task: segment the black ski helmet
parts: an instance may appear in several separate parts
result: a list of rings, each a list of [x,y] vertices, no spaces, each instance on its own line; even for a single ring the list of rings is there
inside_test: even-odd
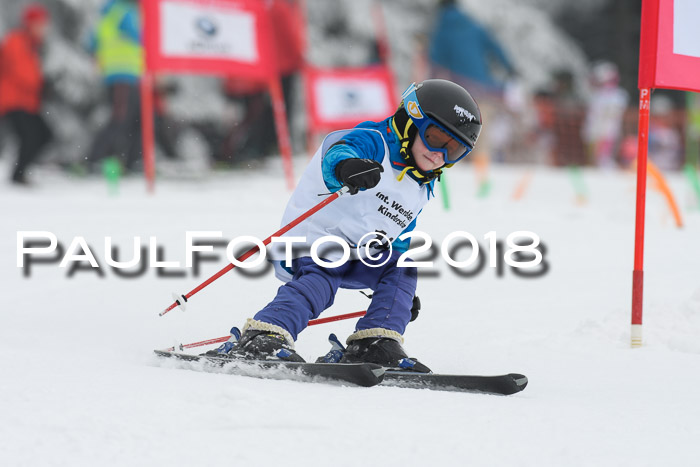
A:
[[[410,165],[415,165],[409,146],[419,134],[426,146],[444,153],[445,167],[450,167],[473,149],[481,130],[482,120],[479,107],[468,91],[459,85],[450,81],[439,79],[430,79],[417,84],[413,84],[403,93],[401,104],[393,118],[401,140],[401,152]],[[437,127],[458,142],[457,148],[449,155],[447,150],[430,145],[425,133],[430,127]],[[441,169],[435,169],[435,175],[439,176]],[[415,168],[424,176],[433,177]]]
[[[429,79],[417,85],[415,93],[420,107],[428,116],[441,124],[462,142],[473,149],[476,143],[481,130],[482,122],[481,114],[478,105],[468,91],[461,86],[451,81],[440,79]]]

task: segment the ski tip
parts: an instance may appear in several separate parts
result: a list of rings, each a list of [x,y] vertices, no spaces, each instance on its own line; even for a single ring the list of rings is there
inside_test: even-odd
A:
[[[385,374],[385,368],[381,366],[374,364],[368,363],[359,364],[362,366],[365,376],[362,380],[355,381],[355,384],[366,387],[371,387],[379,384],[383,381]]]
[[[521,391],[525,389],[528,384],[528,379],[525,375],[519,374],[509,374],[509,375],[512,379],[519,389]]]

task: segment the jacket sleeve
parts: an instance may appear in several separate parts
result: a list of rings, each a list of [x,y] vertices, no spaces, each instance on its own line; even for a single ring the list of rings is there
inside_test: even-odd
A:
[[[352,157],[364,159],[370,159],[382,163],[385,151],[383,138],[379,132],[365,129],[358,129],[348,134],[340,141],[332,146],[323,157],[322,164],[323,179],[329,191],[334,192],[341,188],[342,184],[337,178],[335,174],[335,170],[339,162]]]

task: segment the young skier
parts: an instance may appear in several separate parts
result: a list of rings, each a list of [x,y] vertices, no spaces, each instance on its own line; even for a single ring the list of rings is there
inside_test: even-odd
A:
[[[414,229],[418,214],[433,195],[433,185],[443,171],[466,156],[473,148],[480,133],[482,122],[478,105],[466,90],[453,82],[434,79],[407,88],[396,114],[380,122],[363,122],[353,129],[334,132],[327,136],[307,168],[289,202],[282,220],[283,226],[317,203],[319,194],[336,191],[347,185],[352,196],[342,196],[288,232],[285,236],[305,236],[307,242],[294,252],[290,268],[282,261],[274,261],[278,277],[291,279],[278,289],[276,297],[245,324],[242,335],[237,343],[222,346],[213,353],[253,359],[277,359],[301,362],[305,361],[294,350],[294,341],[310,320],[316,318],[333,303],[338,288],[370,288],[373,292],[371,303],[364,317],[357,322],[355,332],[347,338],[348,346],[340,362],[367,362],[424,372],[430,371],[426,366],[408,357],[402,347],[404,330],[411,318],[411,309],[417,282],[417,269],[397,266],[398,257],[407,250],[409,239],[398,241],[400,234]],[[320,266],[308,255],[308,248],[315,240],[330,235],[341,237],[353,251],[350,260],[334,268]],[[370,253],[362,246],[379,234],[392,243],[392,251],[374,241]],[[318,254],[326,261],[337,261],[343,254],[331,251]]]

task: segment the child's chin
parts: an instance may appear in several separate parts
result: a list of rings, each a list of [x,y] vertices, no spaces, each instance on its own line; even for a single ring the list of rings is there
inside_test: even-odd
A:
[[[420,163],[418,160],[416,164],[421,171],[427,172],[431,170],[433,165],[427,158],[423,157],[423,159]]]
[[[439,167],[439,165],[433,164],[431,163],[426,165],[424,164],[418,164],[418,167],[424,172],[429,172]]]

